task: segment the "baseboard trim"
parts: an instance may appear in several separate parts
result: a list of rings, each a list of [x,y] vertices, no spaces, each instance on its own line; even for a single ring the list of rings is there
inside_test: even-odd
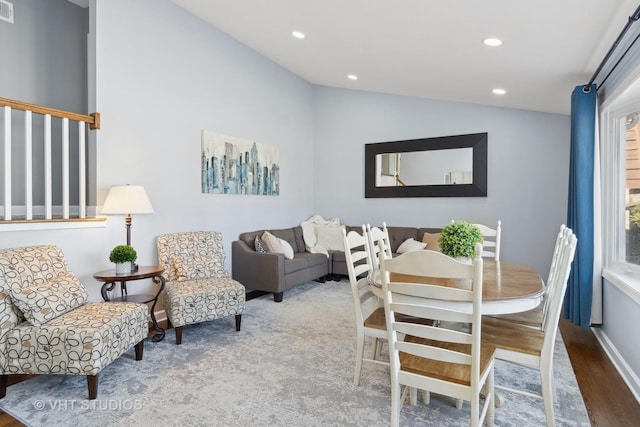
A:
[[[640,379],[633,371],[601,328],[591,328],[594,335],[620,375],[631,391],[638,403],[640,403]]]

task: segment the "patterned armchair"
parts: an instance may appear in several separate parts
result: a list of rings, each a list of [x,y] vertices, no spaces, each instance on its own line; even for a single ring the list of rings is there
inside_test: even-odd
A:
[[[223,251],[222,234],[218,232],[208,232],[203,231],[166,234],[158,236],[157,241],[159,264],[166,269],[163,274],[166,280],[163,297],[166,313],[169,321],[175,328],[176,344],[182,344],[182,326],[191,324],[208,321],[228,316],[235,315],[236,331],[240,330],[241,316],[245,308],[245,287],[237,281],[232,279],[224,266],[225,255]]]
[[[9,374],[66,374],[87,376],[89,399],[96,399],[98,389],[98,375],[101,370],[135,345],[135,360],[142,360],[144,340],[148,333],[148,309],[146,305],[131,303],[89,303],[86,292],[77,278],[69,271],[62,251],[57,246],[35,246],[0,250],[0,398],[5,397]]]

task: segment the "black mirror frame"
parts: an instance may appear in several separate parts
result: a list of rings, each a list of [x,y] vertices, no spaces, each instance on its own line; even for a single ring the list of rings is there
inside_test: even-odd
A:
[[[487,197],[487,168],[488,134],[484,133],[471,134],[439,137],[365,144],[365,198],[425,197]],[[377,154],[453,149],[472,148],[473,158],[472,184],[415,185],[411,186],[378,187],[374,184],[376,180],[375,161]]]

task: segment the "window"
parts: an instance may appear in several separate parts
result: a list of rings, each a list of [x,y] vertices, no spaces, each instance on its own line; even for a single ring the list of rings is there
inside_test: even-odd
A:
[[[601,134],[602,160],[602,176],[603,236],[605,264],[605,277],[628,292],[640,295],[640,230],[640,89],[640,84],[635,83],[622,93],[619,97],[604,108],[600,123],[604,126]]]

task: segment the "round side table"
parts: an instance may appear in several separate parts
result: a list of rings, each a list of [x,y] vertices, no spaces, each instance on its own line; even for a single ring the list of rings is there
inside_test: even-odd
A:
[[[137,270],[123,274],[116,274],[114,269],[106,270],[98,272],[93,275],[95,279],[104,283],[101,288],[101,295],[105,301],[117,301],[143,303],[147,303],[152,302],[150,313],[154,330],[156,332],[152,338],[152,341],[157,342],[162,340],[165,335],[165,330],[158,325],[155,313],[155,308],[159,296],[165,285],[165,280],[162,274],[165,268],[158,266],[138,266]],[[127,286],[127,282],[140,280],[148,278],[151,278],[154,283],[159,283],[160,287],[158,291],[155,295],[147,294],[140,294],[128,295]],[[114,289],[116,282],[120,282],[121,292],[122,297],[110,298],[108,293]]]

